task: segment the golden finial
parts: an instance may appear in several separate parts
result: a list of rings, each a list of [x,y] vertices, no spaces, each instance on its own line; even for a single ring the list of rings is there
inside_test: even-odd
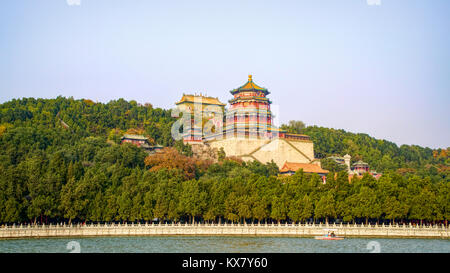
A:
[[[248,77],[248,81],[251,82],[252,82],[252,75],[249,75]]]

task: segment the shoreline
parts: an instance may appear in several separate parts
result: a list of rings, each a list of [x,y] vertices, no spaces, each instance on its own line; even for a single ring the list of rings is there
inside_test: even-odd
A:
[[[90,224],[86,225],[70,225],[14,226],[0,227],[0,239],[52,238],[95,237],[160,236],[222,236],[245,237],[292,237],[305,238],[323,235],[326,229],[333,229],[338,236],[342,236],[346,238],[381,238],[428,239],[450,239],[450,229],[443,226],[429,226],[415,227],[407,225],[396,225],[392,226],[376,225],[351,225],[301,224],[270,224],[252,225],[230,224],[132,224]]]

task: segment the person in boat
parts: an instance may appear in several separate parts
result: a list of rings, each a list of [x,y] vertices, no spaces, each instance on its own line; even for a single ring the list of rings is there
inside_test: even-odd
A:
[[[333,233],[335,232],[331,232],[331,237],[335,237],[337,236]]]

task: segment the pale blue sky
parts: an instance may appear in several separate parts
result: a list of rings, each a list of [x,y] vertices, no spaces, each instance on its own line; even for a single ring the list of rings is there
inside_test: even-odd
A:
[[[82,0],[80,6],[69,6],[66,0],[3,0],[0,9],[0,103],[14,98],[31,97],[54,98],[59,95],[77,98],[88,98],[103,102],[120,98],[142,102],[149,102],[158,107],[171,108],[183,93],[205,93],[226,102],[232,97],[228,91],[245,83],[249,74],[253,74],[254,82],[271,90],[270,98],[279,110],[279,120],[284,123],[291,119],[302,120],[308,125],[317,125],[364,133],[400,144],[416,144],[433,148],[450,146],[450,99],[450,0],[381,0],[380,6],[369,6],[365,0],[259,1],[194,1]]]

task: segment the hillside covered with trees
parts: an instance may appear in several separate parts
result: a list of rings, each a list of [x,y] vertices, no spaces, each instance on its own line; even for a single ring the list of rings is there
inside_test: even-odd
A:
[[[316,157],[322,159],[334,155],[343,156],[346,154],[352,155],[352,163],[359,160],[363,160],[369,164],[371,168],[379,172],[394,171],[401,173],[412,173],[424,176],[436,176],[446,177],[450,170],[450,147],[434,150],[416,145],[401,145],[400,147],[395,143],[385,140],[376,139],[366,134],[360,133],[353,133],[340,129],[340,130],[315,126],[310,126],[306,127],[304,123],[300,121],[290,121],[289,124],[280,127],[292,133],[303,134],[309,135],[314,143],[314,149]]]
[[[329,173],[326,184],[322,184],[319,176],[305,174],[300,171],[290,177],[277,177],[278,169],[275,164],[245,163],[235,159],[221,157],[218,163],[202,161],[192,157],[188,147],[172,139],[170,131],[175,118],[171,118],[170,111],[121,99],[107,103],[97,103],[87,100],[59,97],[55,99],[26,99],[14,100],[0,104],[0,223],[80,221],[149,221],[155,218],[170,221],[299,221],[332,221],[339,219],[348,222],[359,221],[447,221],[450,216],[449,149],[433,150],[416,146],[399,146],[388,141],[375,139],[365,135],[318,127],[302,127],[301,133],[310,135],[315,144],[316,157],[324,158],[330,155],[350,153],[355,159],[359,157],[384,174],[378,181],[369,176],[349,181],[345,172]],[[141,149],[129,144],[118,145],[121,134],[132,131],[146,135],[152,142],[166,146],[166,153],[150,157]]]

